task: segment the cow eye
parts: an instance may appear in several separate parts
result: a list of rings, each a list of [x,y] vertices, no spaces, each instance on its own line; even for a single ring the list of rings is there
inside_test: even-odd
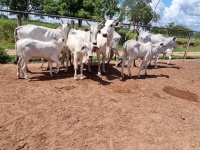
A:
[[[113,24],[111,24],[110,27],[113,27]]]

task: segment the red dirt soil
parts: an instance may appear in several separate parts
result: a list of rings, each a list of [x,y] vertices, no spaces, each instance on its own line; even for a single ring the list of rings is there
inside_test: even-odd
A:
[[[16,72],[18,67],[12,64],[0,65],[1,69],[0,76],[0,150],[62,150],[163,150],[200,150],[200,60],[172,60],[170,65],[166,64],[167,60],[161,60],[156,70],[152,67],[147,70],[148,76],[144,76],[144,69],[141,73],[141,79],[137,79],[138,68],[131,68],[133,76],[130,80],[126,75],[123,81],[119,80],[121,68],[116,68],[112,65],[106,66],[108,72],[101,78],[97,76],[97,66],[92,67],[94,73],[90,74],[84,69],[85,80],[73,80],[73,67],[69,67],[69,73],[65,73],[63,67],[58,74],[51,78],[48,71],[42,71],[39,63],[31,63],[28,65],[32,73],[29,72],[30,82],[24,79],[17,79]],[[124,72],[127,74],[127,67]]]

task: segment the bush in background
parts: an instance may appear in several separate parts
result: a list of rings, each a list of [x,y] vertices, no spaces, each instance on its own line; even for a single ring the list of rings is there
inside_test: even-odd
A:
[[[0,63],[4,64],[10,62],[11,61],[11,57],[6,53],[6,50],[0,47]]]

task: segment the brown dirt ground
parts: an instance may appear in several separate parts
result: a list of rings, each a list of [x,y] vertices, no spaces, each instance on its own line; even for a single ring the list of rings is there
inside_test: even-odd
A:
[[[89,74],[84,69],[85,80],[73,80],[73,68],[69,68],[69,73],[66,74],[63,67],[59,74],[51,78],[48,71],[42,71],[39,63],[29,63],[29,69],[33,72],[29,74],[31,81],[29,82],[24,79],[17,79],[16,74],[16,70],[17,66],[12,64],[0,65],[1,70],[0,73],[0,150],[105,150],[200,150],[200,85],[200,60],[172,60],[170,65],[166,64],[167,60],[161,60],[158,65],[158,69],[148,68],[148,76],[144,76],[144,69],[141,73],[141,79],[136,78],[138,68],[132,68],[133,78],[130,79],[126,76],[125,80],[119,81],[120,72],[120,68],[116,68],[112,65],[106,66],[108,72],[100,78],[97,75],[97,66],[93,67],[93,73]],[[124,72],[127,73],[127,67]]]

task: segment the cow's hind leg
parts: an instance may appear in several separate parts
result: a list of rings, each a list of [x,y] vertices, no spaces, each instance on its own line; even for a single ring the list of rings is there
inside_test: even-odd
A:
[[[24,76],[24,78],[28,80],[29,82],[30,80],[28,77],[27,72],[26,68],[27,70],[27,65],[29,61],[28,57],[26,60],[25,57],[22,61],[22,69]]]
[[[81,80],[84,79],[83,74],[83,67],[84,65],[81,61],[80,70],[80,78]]]
[[[132,60],[133,59],[129,58],[127,67],[128,69],[128,74],[130,79],[132,76],[132,74],[130,68],[132,61]]]
[[[22,58],[20,56],[19,59],[17,63],[18,68],[17,71],[17,77],[20,78],[20,74],[21,62]]]

